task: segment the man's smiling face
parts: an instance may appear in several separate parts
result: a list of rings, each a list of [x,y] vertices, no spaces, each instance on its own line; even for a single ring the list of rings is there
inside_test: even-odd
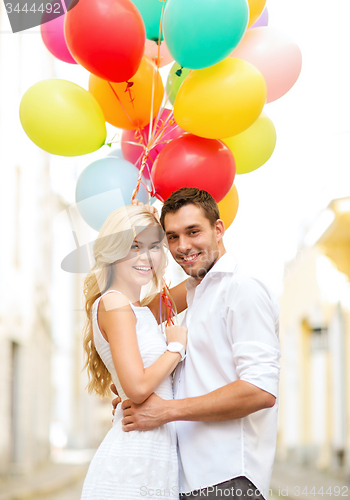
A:
[[[189,204],[182,207],[177,211],[173,213],[167,213],[164,220],[164,225],[170,251],[175,260],[183,269],[187,274],[198,279],[202,279],[220,256],[219,243],[221,241],[224,230],[223,223],[219,219],[213,227],[205,214],[203,209],[193,204]]]

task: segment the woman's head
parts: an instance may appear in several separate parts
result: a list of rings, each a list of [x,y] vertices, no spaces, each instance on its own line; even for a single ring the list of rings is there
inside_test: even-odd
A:
[[[112,284],[128,282],[135,286],[143,286],[147,284],[145,296],[140,304],[145,305],[151,301],[155,293],[159,290],[167,263],[165,234],[155,216],[142,206],[128,205],[112,212],[103,225],[94,245],[93,250],[95,262],[84,283],[85,307],[87,318],[84,337],[84,348],[87,356],[86,365],[89,377],[88,390],[103,395],[107,394],[111,380],[111,376],[96,351],[93,340],[92,321],[92,305]]]
[[[165,251],[166,240],[164,232],[155,216],[142,206],[129,205],[116,210],[109,215],[102,227],[94,246],[94,252],[95,264],[92,269],[95,274],[102,294],[112,284],[123,280],[135,285],[143,286],[150,282],[158,288],[159,282],[164,273],[167,261]]]

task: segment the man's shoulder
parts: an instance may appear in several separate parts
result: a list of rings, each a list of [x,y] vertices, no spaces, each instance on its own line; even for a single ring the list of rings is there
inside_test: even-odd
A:
[[[278,299],[270,287],[258,278],[246,273],[239,270],[231,276],[229,278],[228,286],[229,296],[237,295],[241,299],[254,300],[255,297],[259,297],[264,298],[270,301],[279,309]]]

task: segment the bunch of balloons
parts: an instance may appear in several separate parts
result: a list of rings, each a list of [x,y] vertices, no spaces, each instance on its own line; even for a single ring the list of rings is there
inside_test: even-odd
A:
[[[106,144],[106,122],[122,130],[119,149],[86,167],[77,182],[76,197],[82,216],[97,231],[107,216],[121,202],[109,198],[106,206],[86,200],[119,188],[126,204],[137,195],[144,202],[152,195],[164,202],[175,189],[185,186],[208,190],[218,203],[226,228],[232,223],[238,208],[238,196],[234,183],[235,175],[249,173],[262,166],[272,155],[276,142],[276,128],[263,110],[265,104],[280,98],[295,84],[301,71],[301,51],[293,41],[268,26],[268,12],[264,0],[90,0],[73,0],[64,16],[51,20],[43,13],[42,38],[47,48],[54,56],[70,64],[79,64],[90,72],[88,91],[66,80],[52,79],[36,83],[24,94],[20,106],[20,116],[23,128],[32,141],[44,150],[56,155],[73,156],[91,153]],[[159,69],[173,62],[164,88]]]

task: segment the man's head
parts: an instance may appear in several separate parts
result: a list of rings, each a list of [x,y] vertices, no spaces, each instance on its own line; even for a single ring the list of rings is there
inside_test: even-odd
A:
[[[218,206],[214,199],[208,192],[194,188],[185,188],[176,191],[165,201],[161,215],[161,223],[166,233],[170,250],[175,260],[184,270],[188,274],[201,280],[218,259],[225,251],[222,240],[224,232],[224,225],[220,217]]]

